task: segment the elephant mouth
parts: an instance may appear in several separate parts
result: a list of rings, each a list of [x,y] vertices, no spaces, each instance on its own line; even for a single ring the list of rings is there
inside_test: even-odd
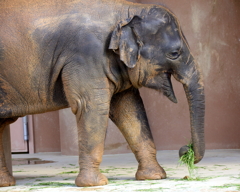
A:
[[[175,103],[177,103],[177,99],[174,92],[171,80],[171,76],[172,76],[171,72],[166,72],[164,73],[163,74],[163,78],[162,76],[163,80],[162,89],[163,95],[164,95],[171,101]]]

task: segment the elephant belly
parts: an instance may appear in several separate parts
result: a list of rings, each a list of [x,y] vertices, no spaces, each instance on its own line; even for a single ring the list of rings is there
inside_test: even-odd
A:
[[[23,116],[30,114],[42,113],[45,112],[52,111],[68,107],[68,103],[65,98],[64,93],[60,91],[48,90],[42,91],[44,90],[38,90],[31,87],[23,83],[15,86],[13,86],[8,82],[0,78],[0,118],[18,117]]]

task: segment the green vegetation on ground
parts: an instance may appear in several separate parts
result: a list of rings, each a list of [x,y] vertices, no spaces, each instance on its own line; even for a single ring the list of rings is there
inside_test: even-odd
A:
[[[213,188],[224,188],[237,187],[238,192],[240,189],[240,184],[236,184],[232,183],[230,184],[225,184],[221,186],[213,186]]]
[[[78,173],[80,171],[69,171],[67,172],[62,172],[58,174],[69,174]]]

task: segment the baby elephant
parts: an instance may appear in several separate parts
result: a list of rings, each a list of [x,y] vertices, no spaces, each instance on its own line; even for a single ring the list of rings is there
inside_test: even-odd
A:
[[[0,186],[7,186],[14,185],[15,181],[6,168],[2,144],[2,133],[6,125],[14,122],[18,117],[70,107],[76,116],[79,138],[79,158],[80,172],[75,181],[77,186],[94,186],[107,184],[108,180],[99,170],[104,148],[104,142],[109,116],[125,137],[139,164],[136,176],[138,180],[166,178],[166,173],[156,160],[156,151],[143,103],[138,89],[143,86],[160,91],[172,101],[177,102],[171,84],[171,74],[177,80],[182,83],[188,100],[191,118],[191,131],[196,163],[202,159],[205,151],[204,138],[204,119],[205,103],[202,77],[191,53],[176,16],[166,8],[161,6],[137,4],[121,0],[55,0],[51,1],[41,0],[13,0],[9,1],[0,1],[0,140]]]

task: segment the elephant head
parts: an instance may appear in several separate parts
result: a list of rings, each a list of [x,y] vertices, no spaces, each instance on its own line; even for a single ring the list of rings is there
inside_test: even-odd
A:
[[[142,86],[161,91],[172,101],[176,103],[177,102],[170,79],[172,74],[178,82],[182,83],[188,100],[191,120],[191,126],[192,142],[195,154],[195,164],[203,158],[205,150],[204,135],[204,126],[205,100],[203,83],[201,74],[197,65],[191,53],[187,42],[182,32],[178,21],[174,15],[166,9],[162,7],[154,7],[149,10],[147,14],[140,15],[136,15],[119,24],[112,33],[109,49],[112,49],[119,54],[121,60],[127,67],[130,80],[133,85],[138,88]],[[186,147],[182,147],[180,150],[181,155],[185,151]]]

